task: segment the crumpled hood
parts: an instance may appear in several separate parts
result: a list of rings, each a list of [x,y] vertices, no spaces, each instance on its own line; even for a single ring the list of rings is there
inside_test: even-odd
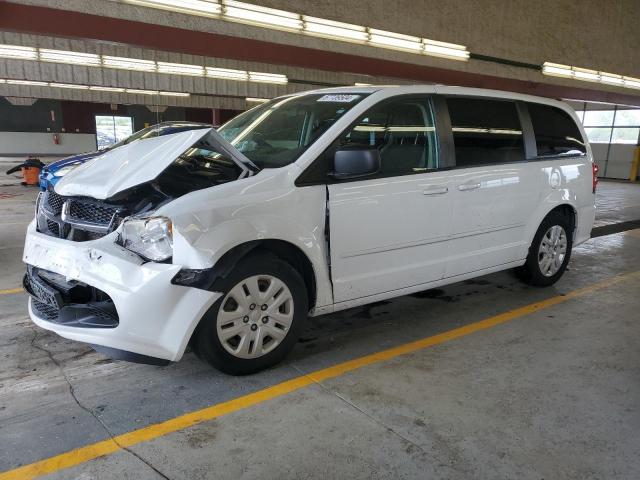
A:
[[[68,172],[55,186],[55,190],[58,194],[66,196],[87,196],[102,200],[109,198],[118,193],[137,185],[153,180],[175,160],[182,153],[213,129],[204,128],[151,138],[118,147],[94,158]]]

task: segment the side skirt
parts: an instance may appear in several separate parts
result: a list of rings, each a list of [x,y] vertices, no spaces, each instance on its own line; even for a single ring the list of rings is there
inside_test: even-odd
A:
[[[317,308],[311,316],[316,316],[330,313],[372,303],[418,292],[425,290],[455,283],[465,280],[521,266],[526,259],[511,262],[480,270],[475,271],[426,283],[425,283],[355,299],[337,303],[331,306]]]

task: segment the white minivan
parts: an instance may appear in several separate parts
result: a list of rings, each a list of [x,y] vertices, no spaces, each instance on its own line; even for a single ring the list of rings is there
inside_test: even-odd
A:
[[[38,198],[35,220],[28,227],[24,253],[30,318],[38,325],[69,339],[85,342],[111,357],[155,364],[179,361],[188,345],[203,359],[227,373],[248,374],[279,362],[294,345],[308,315],[316,316],[512,268],[531,285],[546,286],[557,281],[567,266],[573,246],[589,239],[595,212],[596,169],[584,131],[572,110],[562,102],[507,92],[431,85],[425,86],[333,88],[279,97],[241,114],[217,130],[208,126],[131,143],[100,156],[74,169]]]

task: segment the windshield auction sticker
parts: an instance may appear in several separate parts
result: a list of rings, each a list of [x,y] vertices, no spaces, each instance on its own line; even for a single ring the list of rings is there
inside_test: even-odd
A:
[[[349,103],[360,98],[360,95],[340,94],[327,94],[318,99],[317,102],[330,102]]]

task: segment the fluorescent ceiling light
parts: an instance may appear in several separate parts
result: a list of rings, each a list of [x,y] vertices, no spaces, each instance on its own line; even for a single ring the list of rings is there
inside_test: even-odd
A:
[[[84,90],[88,90],[90,86],[75,84],[67,84],[50,82],[49,85],[50,87],[61,88],[73,89]]]
[[[214,78],[226,79],[242,81],[247,81],[249,77],[248,71],[240,70],[228,69],[212,67],[206,67],[206,76]]]
[[[38,81],[22,80],[17,80],[7,79],[6,82],[8,84],[18,85],[39,86],[48,86],[47,82]]]
[[[273,29],[290,31],[345,41],[364,43],[377,47],[403,50],[419,54],[423,53],[444,58],[466,61],[470,57],[466,47],[445,42],[439,42],[409,35],[381,30],[287,11],[231,0],[119,0],[126,3],[167,10],[183,12],[196,15],[204,15],[234,22],[246,23]]]
[[[11,59],[18,55],[27,55],[23,52],[31,52],[33,58],[27,58],[35,61],[38,57],[38,49],[40,59],[44,61],[76,65],[92,66],[145,72],[192,76],[217,78],[230,80],[249,81],[267,83],[284,84],[288,83],[287,75],[258,72],[248,72],[244,70],[240,70],[212,67],[204,67],[200,65],[183,64],[140,59],[83,53],[59,50],[39,49],[28,47],[0,45],[0,57],[12,55]],[[17,55],[11,52],[22,52]]]
[[[113,92],[119,93],[126,92],[124,88],[111,87],[97,86],[90,86],[89,89],[94,91]]]
[[[8,45],[0,44],[0,57],[7,58],[30,60],[36,60],[38,55],[36,48],[30,47],[12,45]]]
[[[224,0],[224,16],[232,20],[263,26],[299,31],[304,27],[300,15],[286,11],[269,8],[232,0]]]
[[[622,86],[624,84],[624,80],[622,76],[603,72],[600,72],[600,81],[603,83]]]
[[[421,126],[390,126],[385,129],[390,132],[428,132],[435,131],[435,127]]]
[[[204,76],[204,67],[197,65],[179,64],[175,63],[161,62],[157,62],[157,70],[159,73],[170,74],[186,75],[195,76]]]
[[[489,129],[485,128],[473,127],[452,127],[452,131],[457,132],[481,133],[488,133]]]
[[[578,80],[596,82],[616,86],[630,88],[640,89],[640,79],[621,75],[559,64],[549,62],[545,62],[542,67],[542,73],[546,75],[557,76],[571,78]]]
[[[304,32],[314,35],[323,36],[328,38],[364,42],[368,39],[368,34],[365,27],[361,26],[314,17],[303,15],[304,25]]]
[[[355,84],[354,82],[354,86],[362,87],[373,86],[373,84],[365,83],[356,82]]]
[[[383,132],[387,129],[383,126],[371,125],[359,125],[355,127],[354,128],[355,131],[374,132]]]
[[[150,95],[156,95],[160,92],[152,90],[131,89],[125,89],[126,94],[127,93],[133,94]]]
[[[75,52],[61,50],[41,49],[39,51],[39,57],[41,61],[60,63],[99,67],[101,63],[100,56],[95,54]]]
[[[422,39],[418,37],[401,34],[375,29],[369,29],[369,43],[373,45],[385,48],[405,50],[416,52],[423,51],[423,46]]]
[[[256,82],[266,83],[287,84],[288,82],[287,75],[256,72],[249,72],[249,81]]]
[[[137,59],[123,57],[107,56],[103,55],[102,58],[104,67],[137,71],[156,72],[156,61]]]
[[[580,68],[576,67],[572,67],[574,78],[585,81],[591,81],[596,82],[600,81],[599,71]]]
[[[255,103],[264,103],[269,101],[269,99],[252,97],[248,97],[244,99],[248,102]]]
[[[189,97],[190,95],[189,93],[183,92],[175,92],[162,91],[158,92],[158,94],[163,96],[182,97]]]
[[[470,55],[465,46],[444,42],[440,42],[432,40],[424,39],[424,52],[428,55],[464,61],[468,60]]]
[[[522,131],[521,130],[513,129],[489,129],[488,132],[492,134],[497,134],[516,135],[522,135]]]
[[[554,76],[571,77],[573,76],[573,72],[570,66],[559,64],[551,63],[546,61],[543,65],[542,70],[544,74]]]
[[[640,79],[636,78],[628,77],[624,77],[624,83],[626,87],[631,88],[635,88],[640,89]]]
[[[127,3],[173,11],[204,16],[209,16],[218,17],[221,12],[221,6],[219,2],[215,0],[122,0]]]
[[[0,83],[16,85],[39,86],[46,86],[56,88],[63,88],[79,90],[87,90],[107,92],[152,95],[158,95],[178,97],[188,97],[192,94],[184,92],[177,92],[133,89],[127,89],[118,87],[96,86],[77,84],[71,84],[51,82],[47,82],[24,80],[0,79]]]

